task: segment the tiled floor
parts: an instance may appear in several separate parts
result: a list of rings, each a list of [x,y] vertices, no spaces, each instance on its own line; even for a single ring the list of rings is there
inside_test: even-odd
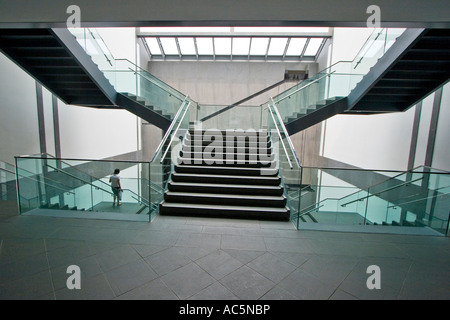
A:
[[[450,238],[423,236],[368,234],[315,231],[296,231],[290,223],[171,217],[156,217],[153,223],[26,216],[0,217],[0,299],[218,299],[222,300],[243,299],[450,299]],[[66,272],[69,265],[78,265],[81,271],[81,289],[68,290],[66,283],[70,275]],[[379,265],[381,289],[369,290],[366,285],[368,277],[367,268],[371,265]]]

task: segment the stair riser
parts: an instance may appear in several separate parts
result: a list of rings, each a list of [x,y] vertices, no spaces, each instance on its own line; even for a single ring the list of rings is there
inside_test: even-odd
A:
[[[245,142],[243,141],[252,142],[269,142],[270,138],[267,134],[263,135],[237,135],[205,134],[201,135],[197,134],[193,135],[191,134],[187,134],[186,139],[197,141],[202,140],[211,142],[216,140],[232,142]]]
[[[181,151],[184,152],[204,152],[204,151],[212,153],[210,154],[221,153],[226,153],[249,154],[257,154],[270,155],[273,153],[271,147],[261,146],[263,147],[253,146],[233,146],[205,145],[207,146],[199,145],[200,146],[183,144]]]
[[[267,130],[258,131],[252,130],[220,130],[216,129],[200,130],[189,129],[188,132],[189,135],[202,135],[204,136],[221,135],[225,137],[233,137],[237,136],[239,137],[246,136],[244,137],[252,136],[250,137],[259,136],[266,136],[268,135]]]
[[[284,207],[286,204],[286,199],[281,200],[269,199],[256,199],[248,198],[250,199],[233,198],[231,194],[229,197],[215,197],[211,195],[207,197],[203,196],[183,195],[175,195],[166,193],[164,196],[165,201],[170,202],[187,203],[194,204],[205,204],[235,206],[251,206]]]
[[[211,155],[217,158],[221,159],[237,160],[246,160],[255,159],[265,161],[272,161],[276,158],[274,154],[268,154],[260,153],[262,154],[254,153],[253,154],[247,153],[227,153],[211,152]],[[181,157],[190,158],[200,159],[205,158],[205,154],[202,152],[195,152],[181,151],[180,153]]]
[[[244,148],[242,147],[249,148],[255,148],[256,150],[260,148],[266,149],[271,147],[271,141],[238,141],[216,140],[202,139],[192,140],[187,137],[184,141],[184,145],[193,147],[197,146],[203,146],[218,147],[222,146],[224,148],[239,148],[237,147]]]
[[[223,218],[248,219],[255,219],[275,221],[289,221],[290,217],[289,213],[284,213],[262,212],[264,211],[256,212],[248,210],[238,210],[240,209],[232,210],[223,210],[199,208],[171,208],[160,205],[160,214],[170,216],[191,216],[200,217]]]
[[[198,174],[223,175],[229,175],[252,176],[275,176],[279,173],[277,169],[265,168],[242,169],[223,167],[194,166],[186,166],[182,165],[175,167],[175,172],[183,173]]]
[[[177,158],[178,165],[191,165],[206,166],[210,165],[212,166],[235,167],[242,167],[244,166],[250,168],[275,168],[276,164],[274,161],[270,162],[264,161],[258,161],[250,160],[252,161],[240,160],[235,160],[233,159],[229,160],[218,157],[216,159],[188,158]]]
[[[251,195],[264,196],[262,195],[271,196],[283,196],[283,189],[281,188],[273,189],[255,188],[235,187],[231,188],[227,188],[211,186],[196,186],[195,189],[191,186],[179,185],[174,185],[169,183],[168,187],[169,191],[178,192],[187,192],[185,193],[192,192],[204,193],[223,194],[230,194]]]
[[[253,185],[276,186],[280,185],[281,179],[278,177],[269,177],[261,179],[262,178],[256,179],[251,177],[239,177],[239,179],[232,177],[222,177],[218,178],[218,177],[211,178],[206,175],[201,175],[183,176],[177,175],[176,172],[172,174],[172,180],[178,182],[206,183],[227,184],[236,184]]]

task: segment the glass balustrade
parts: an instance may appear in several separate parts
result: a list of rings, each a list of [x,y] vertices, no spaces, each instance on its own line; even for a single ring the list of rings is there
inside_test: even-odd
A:
[[[192,109],[191,114],[192,119],[195,119],[195,123],[200,126],[205,130],[210,129],[215,129],[224,130],[228,129],[233,130],[239,130],[237,129],[247,130],[251,129],[256,131],[264,129],[266,127],[267,119],[267,112],[264,112],[264,106],[251,106],[241,105],[237,106],[207,105],[198,105],[197,110]]]
[[[410,227],[424,227],[442,234],[446,234],[448,229],[450,201],[449,193],[450,187],[450,173],[424,167],[420,167],[406,172],[356,169],[338,169],[302,167],[301,185],[309,185],[309,191],[300,198],[298,223],[306,222],[306,215],[314,217],[314,222],[329,224],[366,225],[378,225]]]
[[[17,197],[16,186],[16,182],[15,167],[11,164],[0,161],[0,200],[5,201],[16,201]]]
[[[156,151],[149,165],[150,167],[150,181],[152,181],[152,186],[149,191],[150,195],[150,201],[152,204],[156,204],[156,211],[159,209],[158,204],[162,202],[164,198],[164,192],[167,188],[168,182],[176,164],[183,146],[183,142],[190,128],[194,128],[193,123],[191,126],[191,117],[192,111],[198,108],[198,104],[186,97],[182,104]]]
[[[76,38],[78,42],[98,67],[104,74],[117,91],[131,98],[150,110],[154,111],[172,121],[185,97],[186,96],[127,59],[115,59],[107,47],[101,36],[95,28],[70,28],[69,30]]]
[[[78,212],[83,211],[97,214],[91,217],[104,219],[149,220],[157,205],[150,202],[150,189],[158,190],[149,179],[149,164],[144,162],[93,160],[59,159],[46,155],[40,156],[30,156],[16,157],[17,188],[19,196],[19,213],[24,214],[34,214],[36,209],[55,209],[52,214],[59,215],[62,211],[69,212]],[[113,194],[109,178],[115,169],[120,169],[121,185],[123,189],[121,207],[113,206]]]
[[[287,203],[291,216],[291,220],[297,219],[300,198],[302,194],[301,173],[301,164],[284,125],[277,108],[273,102],[269,102],[266,106],[267,118],[267,128],[272,144],[272,148],[281,179],[284,190],[284,195],[287,199]]]

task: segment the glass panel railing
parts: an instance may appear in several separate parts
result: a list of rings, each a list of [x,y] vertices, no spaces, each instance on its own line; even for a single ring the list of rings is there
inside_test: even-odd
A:
[[[281,178],[285,196],[287,200],[287,205],[290,210],[291,220],[294,224],[298,224],[298,218],[300,207],[300,199],[303,195],[302,193],[304,189],[301,183],[301,164],[297,154],[293,146],[289,135],[287,132],[278,110],[273,101],[272,101],[267,104],[267,128],[272,144],[272,148],[276,164],[277,164]]]
[[[369,37],[366,42],[356,56],[352,62],[352,69],[361,74],[367,74],[371,67],[375,65],[379,58],[381,58],[392,45],[395,41],[406,29],[400,28],[376,28]]]
[[[170,120],[172,120],[185,97],[186,96],[127,59],[115,59],[100,35],[95,28],[70,28],[69,31],[74,35],[81,46],[97,65],[117,91],[130,97],[149,109],[158,113]]]
[[[167,188],[168,182],[180,155],[184,140],[191,126],[191,119],[192,109],[196,109],[198,106],[195,102],[186,97],[162,140],[155,153],[150,163],[150,179],[152,182],[152,186],[149,191],[151,203],[158,205],[164,200],[164,192]]]
[[[300,198],[299,216],[304,215],[300,222],[305,222],[307,216],[313,216],[314,222],[325,223],[358,225],[374,225],[426,227],[441,234],[447,234],[449,219],[450,189],[450,173],[423,167],[416,168],[407,172],[389,171],[379,171],[359,169],[337,169],[302,167],[301,185],[309,185],[309,192]]]
[[[155,206],[149,201],[151,185],[148,178],[149,174],[149,164],[142,162],[95,160],[60,159],[53,158],[48,155],[44,155],[40,157],[32,156],[16,157],[16,171],[19,177],[18,182],[18,193],[22,199],[37,199],[32,204],[19,202],[19,210],[21,214],[28,212],[32,214],[39,214],[33,209],[58,209],[72,212],[69,216],[73,216],[75,211],[85,211],[95,213],[95,218],[108,219],[121,219],[143,221],[148,220]],[[120,207],[113,206],[114,194],[109,179],[114,169],[121,169],[122,202]],[[138,218],[136,214],[142,214]],[[61,214],[54,211],[56,215]],[[149,217],[145,217],[148,213]]]
[[[194,119],[197,126],[201,126],[204,130],[211,129],[228,130],[236,130],[240,129],[245,130],[251,129],[257,131],[264,129],[267,122],[267,112],[263,112],[264,106],[248,106],[244,105],[234,106],[212,105],[199,105],[198,108],[191,110],[191,117]]]
[[[17,201],[16,180],[15,167],[11,164],[0,161],[0,200],[5,201]]]
[[[113,85],[117,91],[128,95],[134,98],[143,105],[155,111],[172,120],[186,96],[175,89],[136,65],[130,61],[125,59],[115,59],[115,70],[108,69],[102,70],[108,79],[114,79]]]

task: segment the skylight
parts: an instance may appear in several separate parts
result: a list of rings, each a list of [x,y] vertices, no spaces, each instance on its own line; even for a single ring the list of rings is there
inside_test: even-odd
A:
[[[144,39],[151,60],[196,61],[208,61],[212,60],[235,61],[243,60],[268,61],[315,61],[323,48],[327,39],[331,37],[329,28],[271,27],[151,27],[139,29],[138,37]]]

